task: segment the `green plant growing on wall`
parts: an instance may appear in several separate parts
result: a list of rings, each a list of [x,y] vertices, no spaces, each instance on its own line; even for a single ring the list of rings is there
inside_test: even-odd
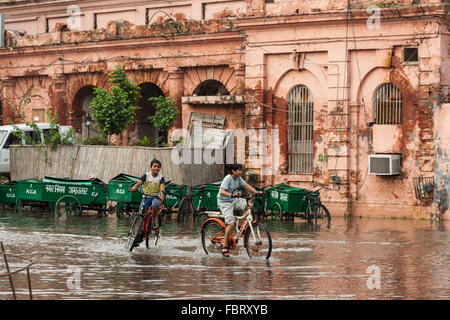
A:
[[[328,154],[326,153],[324,154],[320,154],[318,160],[320,162],[328,162]]]
[[[35,136],[42,136],[44,140],[43,143],[39,138],[38,141],[33,140],[31,136],[26,134],[24,131],[19,128],[9,119],[9,123],[13,126],[14,130],[12,133],[20,142],[24,141],[26,145],[38,146],[49,145],[53,151],[58,145],[73,145],[73,140],[74,132],[72,127],[67,133],[63,134],[60,133],[60,126],[57,119],[57,115],[56,110],[53,115],[47,108],[46,112],[50,127],[49,133],[46,133],[41,130],[36,123],[32,122],[33,123],[25,122],[26,125],[33,129]]]
[[[50,126],[50,135],[44,135],[44,143],[50,146],[53,151],[58,145],[73,145],[74,137],[74,131],[72,126],[67,133],[63,134],[60,133],[60,127],[58,119],[56,110],[53,115],[48,108],[46,111],[47,116]],[[39,130],[37,126],[35,127]]]
[[[176,105],[176,101],[169,98],[162,96],[157,97],[150,97],[149,100],[155,107],[155,115],[147,117],[148,119],[158,130],[163,131],[167,131],[172,127],[174,122],[176,118],[179,113],[179,111]]]
[[[138,142],[140,146],[146,147],[150,147],[152,144],[152,138],[150,137],[144,136],[143,139],[138,139]]]
[[[80,139],[80,143],[86,145],[109,145],[107,138],[100,136],[95,136],[85,139]]]
[[[9,123],[13,126],[14,130],[12,134],[17,138],[21,145],[24,140],[26,145],[31,145],[35,147],[35,150],[40,150],[40,146],[49,145],[51,150],[55,150],[58,145],[73,145],[74,135],[73,128],[70,128],[69,131],[63,134],[60,133],[60,126],[57,119],[57,111],[53,115],[48,108],[46,111],[47,117],[49,120],[50,129],[48,133],[39,128],[35,122],[31,123],[25,122],[26,125],[33,129],[34,136],[39,137],[44,137],[42,142],[40,138],[35,141],[31,135],[27,135],[24,131],[19,128],[9,119]],[[48,160],[48,155],[46,150],[44,153],[45,154],[44,161],[47,162]]]
[[[113,85],[109,92],[103,88],[94,88],[94,97],[90,105],[95,110],[93,117],[96,123],[95,126],[100,130],[100,134],[104,137],[108,137],[112,134],[119,134],[136,121],[135,114],[139,107],[135,105],[140,95],[139,87],[133,82],[127,79],[125,72],[119,65],[115,71],[108,75]]]

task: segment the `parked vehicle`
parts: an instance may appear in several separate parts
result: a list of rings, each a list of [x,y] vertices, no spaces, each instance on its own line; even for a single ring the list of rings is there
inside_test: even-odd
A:
[[[44,143],[44,136],[49,136],[50,134],[51,127],[49,123],[36,123],[37,127],[42,131],[42,134],[38,134],[33,128],[26,124],[22,124],[8,125],[0,126],[0,175],[10,176],[10,153],[9,149],[10,145],[24,145],[28,143],[25,140],[21,141],[13,133],[15,130],[15,126],[22,131],[26,133],[24,134],[33,141],[37,143]],[[67,135],[72,126],[59,126],[60,134]]]

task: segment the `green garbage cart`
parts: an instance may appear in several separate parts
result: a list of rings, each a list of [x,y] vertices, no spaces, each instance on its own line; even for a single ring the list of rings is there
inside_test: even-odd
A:
[[[109,180],[108,186],[108,200],[118,203],[116,205],[112,204],[109,208],[109,213],[115,213],[118,218],[122,217],[124,213],[128,214],[133,211],[137,211],[139,209],[139,205],[142,199],[142,194],[138,192],[130,192],[129,189],[136,184],[139,180],[139,178],[134,176],[122,173]]]
[[[45,188],[43,182],[33,178],[29,178],[31,179],[17,180],[16,197],[17,210],[20,212],[24,206],[29,206],[31,209],[35,207],[39,207],[41,208],[45,207],[49,207],[50,204],[44,198],[44,192]]]
[[[186,196],[187,192],[187,186],[183,185],[176,184],[171,182],[165,184],[165,194],[164,205],[168,208],[178,208],[182,198]]]
[[[273,209],[271,214],[272,218],[277,218],[281,220],[283,216],[288,217],[290,216],[293,217],[295,213],[304,213],[308,204],[306,197],[306,189],[295,187],[290,187],[283,183],[277,185],[269,190],[268,207]]]
[[[220,190],[220,186],[222,182],[223,181],[218,181],[212,183],[206,184],[206,187],[202,196],[202,201],[201,206],[207,210],[210,211],[218,211],[217,198],[217,196]],[[200,199],[200,196],[198,196],[193,198],[193,203],[195,207],[197,207]],[[199,187],[198,185],[197,188]]]
[[[65,213],[67,215],[81,215],[83,210],[92,210],[97,211],[99,215],[106,214],[107,196],[109,186],[99,179],[96,178],[84,179],[57,178],[45,176],[42,182],[42,200],[51,203],[55,203],[54,211],[59,216]]]
[[[17,181],[14,180],[12,181],[0,184],[0,203],[5,204],[11,205],[15,205],[17,200],[16,198],[17,186]]]
[[[218,181],[207,184],[206,183],[206,187],[202,196],[202,202],[200,206],[201,208],[199,209],[203,209],[209,211],[217,211],[219,210],[217,202],[217,196],[220,190],[220,186],[222,182],[223,181]],[[200,201],[200,196],[197,196],[193,198],[193,203],[196,208],[198,207],[199,199]],[[195,188],[194,186],[194,193],[199,190],[200,186],[196,186]],[[241,186],[238,190],[242,192],[245,190]]]

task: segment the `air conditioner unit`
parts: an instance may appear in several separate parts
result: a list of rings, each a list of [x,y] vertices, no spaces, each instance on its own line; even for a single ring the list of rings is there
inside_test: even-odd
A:
[[[369,174],[376,175],[397,175],[401,173],[401,154],[370,154],[369,157]]]

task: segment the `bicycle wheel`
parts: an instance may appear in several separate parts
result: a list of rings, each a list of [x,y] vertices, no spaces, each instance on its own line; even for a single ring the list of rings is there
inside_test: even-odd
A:
[[[128,235],[128,239],[125,247],[126,247],[127,250],[132,251],[134,247],[136,247],[141,240],[140,241],[141,236],[141,232],[143,220],[141,216],[137,214],[136,214],[133,220],[131,228]]]
[[[312,219],[314,216],[315,207],[318,205],[314,203],[308,205],[305,211],[305,217],[307,222],[310,223]]]
[[[185,223],[187,220],[188,202],[189,202],[187,198],[183,198],[180,203],[177,214],[177,222],[180,223]]]
[[[160,218],[159,216],[160,224],[160,226],[162,222],[166,222],[170,221],[172,214],[172,210],[169,206],[169,208],[164,208],[160,213]]]
[[[156,246],[159,240],[160,236],[160,228],[158,227],[157,229],[153,229],[150,231],[149,232],[145,239],[146,248],[149,249],[150,247],[150,243],[153,243],[154,246]]]
[[[196,220],[198,224],[202,225],[209,217],[207,213],[203,212],[198,212],[200,213],[196,214]]]
[[[265,214],[263,202],[261,199],[255,199],[253,205],[253,216],[257,218],[258,220],[262,220],[265,219],[266,212]]]
[[[253,233],[249,225],[246,231],[244,237],[244,245],[250,258],[263,258],[267,260],[269,259],[271,254],[272,248],[272,239],[269,231],[267,227],[263,224],[259,222],[252,223]]]
[[[217,220],[210,220],[205,222],[201,231],[202,245],[205,252],[207,254],[220,252],[221,245],[224,237],[225,229]]]
[[[321,203],[319,206],[317,206],[314,212],[315,223],[317,223],[317,220],[320,219],[326,218],[327,219],[327,223],[329,224],[331,220],[331,217],[329,212],[327,208]]]

